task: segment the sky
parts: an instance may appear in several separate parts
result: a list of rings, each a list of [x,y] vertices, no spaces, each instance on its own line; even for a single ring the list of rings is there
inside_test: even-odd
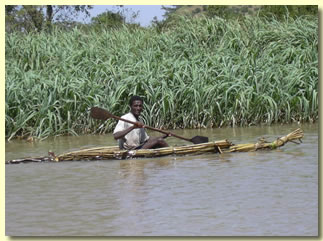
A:
[[[124,8],[131,10],[130,13],[135,13],[139,11],[139,15],[136,19],[137,24],[139,22],[141,26],[145,27],[149,26],[155,15],[159,21],[163,19],[163,15],[165,11],[161,9],[162,5],[124,5],[123,9]],[[93,5],[93,9],[90,10],[91,17],[94,17],[108,10],[115,12],[119,9],[115,6],[111,5]]]

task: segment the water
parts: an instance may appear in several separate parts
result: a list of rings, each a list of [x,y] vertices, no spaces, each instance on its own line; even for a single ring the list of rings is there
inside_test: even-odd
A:
[[[169,157],[125,160],[65,162],[59,163],[33,163],[13,165],[6,165],[6,225],[5,232],[7,236],[176,236],[318,236],[318,125],[302,125],[305,135],[302,145],[289,143],[277,150],[226,154],[207,154],[196,156]],[[57,153],[73,150],[83,147],[110,145],[116,144],[110,135],[103,136],[59,137],[32,144],[22,141],[6,143],[6,159],[45,155],[49,149]],[[295,125],[241,128],[228,128],[198,131],[194,130],[176,131],[176,134],[191,137],[195,135],[205,135],[213,140],[228,139],[235,143],[253,143],[263,136],[271,140],[286,134],[297,128]],[[184,141],[171,138],[166,140],[172,145],[190,144]]]

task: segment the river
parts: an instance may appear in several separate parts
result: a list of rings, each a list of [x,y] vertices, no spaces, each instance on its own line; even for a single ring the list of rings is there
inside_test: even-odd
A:
[[[292,125],[259,126],[244,128],[224,128],[208,130],[176,130],[176,134],[188,137],[199,135],[207,136],[212,140],[228,139],[234,143],[256,143],[259,137],[264,137],[271,141],[300,127],[304,130],[303,144],[298,145],[291,142],[276,150],[225,154],[205,154],[196,156],[171,156],[156,158],[120,160],[82,161],[54,163],[49,162],[41,163],[11,164],[5,165],[5,236],[318,236],[318,135],[319,129],[318,124],[305,124],[300,126]],[[57,154],[81,148],[116,144],[111,135],[87,135],[89,136],[49,138],[40,142],[29,143],[25,141],[16,141],[6,142],[6,160],[32,156],[45,156],[49,149]],[[191,144],[170,136],[167,140],[170,145]]]

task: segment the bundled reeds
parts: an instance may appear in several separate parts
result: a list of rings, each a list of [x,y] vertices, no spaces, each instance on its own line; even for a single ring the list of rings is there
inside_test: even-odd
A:
[[[227,148],[233,144],[226,140],[218,141],[200,144],[182,146],[178,147],[169,147],[154,149],[149,149],[129,150],[119,150],[118,146],[108,147],[102,147],[86,149],[61,154],[57,156],[54,156],[53,161],[62,161],[89,160],[112,159],[122,159],[134,157],[153,157],[169,155],[179,155],[190,154],[195,153],[196,154],[204,152],[219,152],[219,148]]]
[[[292,19],[287,17],[281,21],[250,16],[239,20],[227,20],[219,18],[179,19],[175,26],[167,31],[160,33],[153,28],[132,30],[126,28],[115,30],[85,33],[75,28],[72,32],[55,31],[51,34],[44,33],[30,34],[6,34],[5,132],[6,138],[11,139],[18,136],[45,138],[52,135],[74,135],[86,133],[108,133],[115,127],[115,121],[110,120],[103,124],[91,119],[87,111],[89,107],[100,106],[119,116],[127,112],[129,96],[134,95],[143,96],[145,100],[143,116],[145,124],[160,128],[197,128],[256,124],[299,121],[314,121],[318,119],[318,18],[302,18]]]
[[[293,142],[298,139],[300,142],[304,135],[302,130],[299,128],[288,134],[288,135],[278,138],[274,142],[268,143],[262,140],[255,144],[240,144],[234,145],[230,142],[228,140],[224,140],[193,145],[189,145],[177,147],[170,147],[155,149],[126,150],[121,150],[117,147],[107,147],[86,149],[78,151],[66,153],[60,155],[54,158],[55,161],[80,160],[84,160],[115,159],[122,159],[134,157],[153,157],[169,155],[177,155],[196,154],[208,152],[222,153],[225,152],[244,152],[255,151],[263,149],[275,149],[284,145],[288,142]]]
[[[92,160],[100,160],[123,159],[142,157],[154,157],[170,155],[183,155],[207,153],[211,152],[215,153],[238,152],[246,152],[255,151],[263,149],[275,149],[284,145],[288,142],[294,142],[299,139],[300,143],[304,135],[303,131],[299,128],[285,136],[281,137],[270,143],[265,142],[263,140],[255,144],[239,144],[235,145],[227,140],[223,140],[199,144],[190,145],[175,147],[169,147],[154,149],[124,150],[120,150],[118,146],[114,146],[90,148],[83,149],[60,154],[56,156],[53,152],[49,152],[47,157],[27,158],[19,159],[8,161],[6,161],[6,164],[15,164],[29,162],[33,162],[52,161],[56,162],[67,161]]]
[[[278,138],[274,141],[270,143],[267,143],[263,140],[255,144],[239,144],[231,146],[228,150],[225,150],[225,152],[245,152],[254,151],[262,149],[275,149],[284,145],[289,141],[294,142],[294,140],[299,140],[300,142],[304,135],[303,131],[299,128],[285,136]]]

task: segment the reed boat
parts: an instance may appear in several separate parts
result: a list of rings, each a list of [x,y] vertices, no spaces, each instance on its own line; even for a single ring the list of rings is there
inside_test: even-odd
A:
[[[171,155],[183,155],[209,153],[218,153],[218,154],[234,152],[248,152],[262,150],[272,150],[283,146],[288,142],[292,142],[296,144],[300,144],[304,134],[302,130],[299,128],[292,132],[271,142],[267,142],[262,138],[258,139],[258,142],[254,144],[234,144],[227,140],[222,140],[198,144],[193,144],[189,145],[169,147],[154,149],[124,150],[120,150],[118,146],[109,146],[81,149],[76,151],[68,152],[56,155],[50,151],[47,156],[32,158],[33,157],[6,161],[6,164],[14,164],[32,162],[42,162],[46,161],[55,162],[69,161],[92,160],[110,160],[134,158],[139,157],[137,158],[155,157]]]

